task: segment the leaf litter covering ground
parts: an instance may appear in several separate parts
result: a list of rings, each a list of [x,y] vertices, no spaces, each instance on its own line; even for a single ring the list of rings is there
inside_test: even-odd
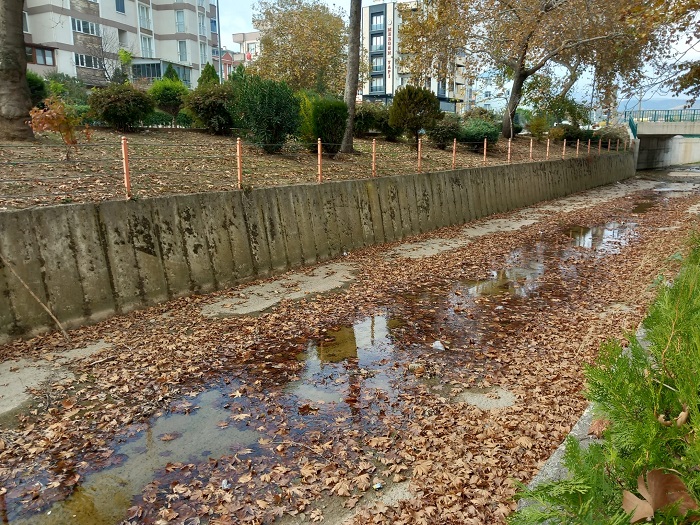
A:
[[[382,256],[386,247],[368,248],[344,258],[358,267],[357,281],[342,291],[279,306],[257,317],[206,319],[200,315],[203,304],[235,294],[237,290],[176,300],[71,332],[74,348],[102,338],[115,347],[75,370],[76,378],[37,392],[34,408],[21,414],[15,427],[4,426],[0,435],[0,509],[14,519],[20,508],[35,512],[75,491],[92,471],[120,464],[126,459],[115,452],[119,444],[142,431],[151,415],[197,411],[192,396],[206,389],[219,389],[228,417],[219,424],[259,431],[261,437],[253,445],[233,447],[229,454],[167,464],[126,511],[125,523],[269,523],[285,513],[311,522],[324,520],[323,504],[333,495],[350,508],[374,486],[409,480],[414,497],[391,507],[381,503],[359,510],[355,524],[461,523],[501,523],[513,509],[514,480],[527,482],[567,434],[583,410],[581,365],[592,360],[601,341],[634,331],[655,293],[649,284],[660,272],[674,273],[677,263],[668,257],[683,247],[684,239],[698,219],[685,212],[699,197],[675,198],[636,194],[581,211],[552,213],[546,221],[517,231],[488,235],[460,249],[429,258],[391,260]],[[299,353],[319,355],[345,332],[334,329],[373,321],[386,327],[384,352],[363,363],[361,357],[330,361],[310,376]],[[488,412],[455,400],[465,390],[497,385],[513,393],[518,401],[512,406]],[[613,243],[594,249],[576,246],[571,227],[612,223],[625,226]],[[3,359],[40,355],[68,346],[56,333],[0,347]],[[292,390],[302,376],[315,388],[341,394],[338,403],[312,401]],[[631,213],[640,198],[657,200],[645,214]],[[485,282],[500,270],[511,272],[501,284]],[[444,238],[457,236],[459,227],[439,230]],[[181,437],[175,433],[158,437],[176,444]],[[433,346],[438,339],[447,350]]]
[[[66,149],[52,134],[37,137],[36,144],[0,143],[0,210],[14,209],[71,202],[95,202],[125,198],[120,137],[115,131],[94,130],[92,142],[80,145],[65,161]],[[228,191],[237,187],[236,138],[212,136],[194,131],[148,131],[129,135],[132,194],[141,198],[154,196],[211,191]],[[317,156],[299,145],[289,144],[280,155],[266,155],[258,148],[245,144],[243,148],[243,187],[260,187],[284,184],[313,183],[317,181]],[[324,180],[345,180],[371,177],[372,173],[372,144],[370,139],[355,139],[355,148],[359,153],[323,159]],[[382,176],[417,172],[417,151],[409,143],[391,143],[377,139],[377,175]],[[452,147],[445,151],[434,148],[426,141],[422,154],[422,171],[439,171],[452,169]],[[457,149],[456,167],[483,166],[483,150],[473,151],[474,145],[462,144]],[[530,139],[518,136],[512,143],[512,162],[529,162]],[[487,164],[502,164],[507,162],[508,141],[501,140],[488,150]],[[533,158],[540,161],[546,158],[546,143],[534,141]],[[551,147],[551,159],[560,159],[564,150],[561,144]],[[566,157],[576,156],[575,147],[568,146]],[[586,148],[582,144],[580,154],[584,156]]]

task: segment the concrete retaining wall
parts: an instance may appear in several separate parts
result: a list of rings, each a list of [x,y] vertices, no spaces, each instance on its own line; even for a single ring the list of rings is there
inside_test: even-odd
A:
[[[631,177],[635,170],[633,153],[597,157],[348,181],[258,189],[242,192],[207,193],[138,200],[60,206],[0,213],[0,253],[32,290],[68,327],[94,321],[117,312],[124,312],[181,295],[226,288],[238,282],[329,259],[357,248],[397,240],[444,226],[458,224]],[[0,264],[0,341],[53,327],[51,319],[9,269]]]

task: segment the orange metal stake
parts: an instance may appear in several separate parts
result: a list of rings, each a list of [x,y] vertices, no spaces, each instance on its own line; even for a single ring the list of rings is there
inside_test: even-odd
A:
[[[565,158],[566,156],[566,149],[567,141],[565,138],[563,142],[562,158]]]
[[[124,180],[126,195],[126,199],[131,199],[132,195],[131,190],[130,173],[128,151],[128,142],[126,137],[122,136],[121,140],[122,152],[123,167],[124,175]]]
[[[511,146],[512,140],[510,137],[508,140],[508,154],[507,161],[510,165],[511,161]]]
[[[576,148],[576,157],[580,156],[579,155],[580,143],[580,139],[577,139]]]
[[[377,174],[376,169],[376,139],[373,139],[372,144],[372,177],[376,177]]]
[[[452,162],[452,169],[454,170],[456,166],[456,148],[457,142],[456,138],[454,138],[453,143]]]
[[[598,155],[602,154],[601,153],[602,145],[602,139],[603,138],[599,139],[598,150]]]
[[[483,163],[486,164],[487,158],[487,138],[484,138],[484,150]]]
[[[418,140],[418,172],[421,173],[422,167],[422,140],[420,137]]]
[[[238,190],[242,189],[242,160],[241,141],[240,136],[237,140],[236,145],[237,166],[237,170]]]
[[[590,156],[591,148],[591,139],[588,139],[588,147],[587,152],[588,156]]]
[[[607,151],[610,152],[611,146],[611,139],[608,139],[608,142]]]
[[[546,160],[549,160],[550,141],[550,139],[547,140],[546,155]]]
[[[618,137],[616,145],[616,151],[620,152],[619,151],[619,145],[620,141]]]
[[[533,139],[531,136],[530,143],[530,152],[529,150],[530,156],[530,161],[533,161]]]
[[[317,140],[318,162],[318,183],[322,183],[322,145],[321,140],[319,137]]]

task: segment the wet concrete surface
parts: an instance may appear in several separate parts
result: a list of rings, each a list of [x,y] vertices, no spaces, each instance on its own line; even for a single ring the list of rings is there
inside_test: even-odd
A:
[[[638,216],[653,211],[675,192],[696,191],[687,187],[640,180],[600,190],[608,199],[647,190],[622,219],[601,224],[562,225],[560,237],[528,244],[509,252],[500,265],[486,270],[487,277],[480,280],[457,280],[398,295],[375,314],[358,319],[350,325],[331,328],[320,337],[305,342],[305,352],[283,351],[258,366],[266,370],[265,397],[273,399],[289,428],[285,443],[298,443],[317,433],[320,437],[330,428],[359,428],[369,431],[387,431],[402,412],[402,395],[419,391],[437,391],[452,403],[470,403],[483,410],[497,410],[517,402],[517,394],[504,385],[484,385],[482,379],[503,362],[494,350],[503,336],[528,331],[528,320],[521,315],[523,305],[541,305],[542,309],[565,303],[573,283],[582,278],[576,262],[582,257],[605,257],[617,254],[636,239]],[[85,475],[72,495],[35,515],[23,516],[18,506],[9,506],[9,523],[61,524],[66,523],[105,525],[118,523],[149,481],[166,475],[168,464],[194,462],[225,456],[243,448],[251,458],[274,457],[276,415],[264,416],[263,396],[248,395],[256,374],[241,371],[229,384],[216,383],[196,397],[183,399],[171,412],[152,419],[148,426],[131,428],[129,439],[115,442],[113,466]],[[330,291],[352,279],[352,265],[324,265],[308,273],[310,282],[293,275],[261,286],[254,285],[239,292],[238,297],[209,304],[203,312],[204,316],[246,315],[272,308],[282,299],[296,299]],[[548,204],[466,228],[458,239],[436,239],[419,243],[407,243],[388,253],[386,257],[429,257],[458,248],[483,236],[521,228],[546,220]],[[451,370],[470,370],[475,387],[454,392],[444,380]],[[573,210],[586,204],[585,197],[577,196],[558,203]],[[334,524],[351,515],[338,511]],[[403,489],[398,489],[403,499],[411,494]],[[92,354],[76,352],[75,358]],[[258,414],[255,425],[248,424]]]

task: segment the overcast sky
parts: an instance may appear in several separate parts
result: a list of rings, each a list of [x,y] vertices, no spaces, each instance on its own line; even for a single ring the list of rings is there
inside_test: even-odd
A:
[[[253,31],[252,19],[253,7],[257,0],[219,0],[221,29],[222,37],[222,44],[229,49],[234,49],[232,38],[232,33],[246,32]],[[323,0],[331,7],[336,6],[342,8],[347,16],[349,10],[350,0]]]

